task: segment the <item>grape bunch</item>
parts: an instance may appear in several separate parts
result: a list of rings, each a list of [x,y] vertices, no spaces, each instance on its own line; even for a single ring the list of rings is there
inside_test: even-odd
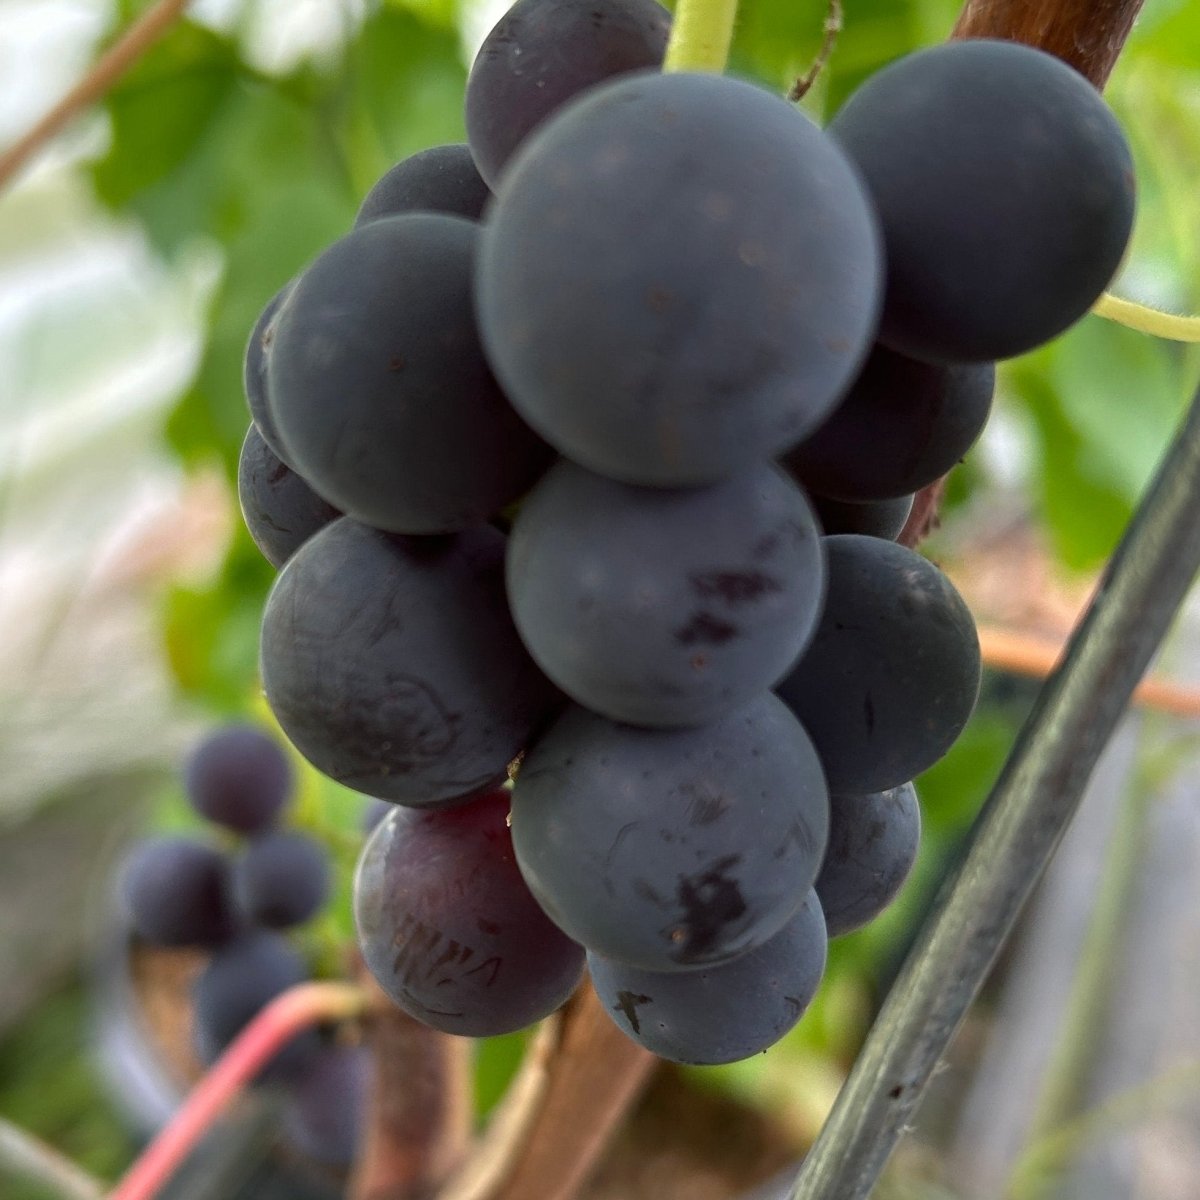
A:
[[[785,100],[737,78],[660,70],[671,18],[654,0],[519,0],[485,40],[467,81],[467,145],[438,146],[399,163],[370,192],[353,227],[271,301],[249,339],[245,380],[253,418],[242,462],[241,496],[249,529],[280,572],[264,610],[260,668],[269,705],[298,750],[328,776],[393,804],[366,844],[356,881],[355,912],[364,960],[399,1006],[442,1031],[479,1037],[522,1027],[560,1005],[585,968],[616,1025],[662,1057],[690,1063],[730,1062],[767,1048],[799,1020],[822,979],[828,938],[862,926],[892,901],[915,859],[921,820],[912,779],[945,754],[970,716],[980,681],[979,643],[966,604],[935,565],[896,542],[918,491],[945,474],[978,438],[992,404],[995,359],[1031,350],[1087,311],[1118,266],[1133,220],[1130,157],[1117,123],[1091,87],[1058,59],[1013,43],[960,42],[916,53],[872,77],[823,130]]]
[[[332,879],[326,846],[305,834],[281,827],[296,784],[289,759],[278,741],[252,725],[227,725],[204,739],[187,759],[183,784],[193,811],[216,827],[217,842],[177,835],[147,839],[136,846],[123,865],[118,889],[131,930],[145,943],[160,947],[196,947],[211,953],[193,986],[193,1049],[202,1063],[211,1064],[265,1005],[284,991],[310,978],[305,960],[283,934],[311,920],[328,901]],[[326,1044],[313,1033],[294,1038],[264,1073],[264,1079],[287,1084],[290,1094],[283,1121],[289,1139],[311,1157],[334,1166],[350,1163],[356,1129],[334,1135],[361,1107],[367,1064],[361,1047]],[[356,1097],[334,1124],[313,1094],[340,1086]],[[225,849],[236,837],[240,842],[235,852]]]

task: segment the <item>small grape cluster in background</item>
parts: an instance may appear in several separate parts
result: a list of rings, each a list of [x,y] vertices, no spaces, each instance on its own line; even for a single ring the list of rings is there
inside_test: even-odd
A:
[[[330,854],[321,841],[283,826],[295,789],[294,771],[284,750],[274,738],[252,726],[231,724],[206,737],[187,760],[183,782],[191,808],[214,826],[214,840],[177,835],[143,840],[124,862],[119,885],[123,908],[133,933],[148,945],[164,948],[194,947],[212,953],[193,985],[193,1050],[202,1064],[211,1065],[250,1021],[274,998],[311,977],[305,958],[284,935],[314,918],[329,900],[332,884]],[[352,1161],[369,1065],[364,1047],[328,1044],[315,1032],[289,1042],[264,1073],[263,1082],[284,1085],[290,1096],[282,1119],[285,1136],[305,1155],[328,1166],[341,1167]]]
[[[251,335],[245,368],[252,417],[239,480],[247,527],[280,573],[265,609],[260,657],[266,697],[287,737],[324,774],[398,806],[367,843],[356,882],[355,913],[364,960],[396,1004],[438,1029],[468,1035],[508,1032],[554,1010],[586,966],[606,1009],[626,1034],[663,1057],[691,1063],[730,1062],[769,1047],[801,1018],[824,972],[828,938],[863,925],[892,901],[916,856],[921,817],[911,780],[947,752],[971,714],[980,681],[979,645],[967,606],[935,565],[896,542],[916,492],[947,472],[981,433],[992,401],[995,360],[1035,348],[1083,316],[1116,270],[1130,232],[1134,199],[1128,150],[1114,119],[1088,84],[1055,58],[1011,43],[967,41],[913,54],[865,83],[824,132],[784,100],[746,82],[709,74],[660,71],[671,18],[654,0],[520,0],[485,41],[466,85],[467,146],[441,146],[399,163],[366,198],[355,226],[271,301]]]

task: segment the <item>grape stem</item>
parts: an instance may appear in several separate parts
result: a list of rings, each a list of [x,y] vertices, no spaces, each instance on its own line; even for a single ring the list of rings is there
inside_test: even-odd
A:
[[[572,1200],[595,1165],[616,1128],[650,1078],[659,1060],[624,1035],[607,1015],[590,984],[584,982],[562,1012],[560,1021],[547,1036],[553,1044],[532,1044],[529,1054],[538,1058],[537,1072],[544,1071],[544,1078],[536,1080],[536,1098],[526,1105],[512,1101],[521,1111],[509,1131],[513,1142],[498,1156],[486,1188],[462,1192],[470,1200]],[[449,1197],[459,1200],[460,1193],[451,1189]],[[523,1086],[533,1088],[533,1082],[526,1076]]]
[[[1191,343],[1200,343],[1200,316],[1180,316],[1161,311],[1105,292],[1093,307],[1092,312],[1101,317],[1139,332],[1167,340]]]
[[[109,1195],[108,1200],[152,1200],[188,1154],[250,1082],[287,1042],[308,1028],[322,1023],[353,1019],[362,1013],[367,993],[355,986],[342,983],[304,983],[276,997],[236,1038]]]
[[[732,41],[738,0],[678,0],[663,65],[663,71],[703,71],[720,73],[725,69]]]
[[[865,1200],[912,1115],[928,1082],[1076,810],[1097,761],[1200,567],[1200,525],[1194,517],[1200,494],[1200,397],[1199,393],[1071,639],[1065,657],[1044,688],[975,825],[967,852],[939,895],[798,1178],[790,1200]]]
[[[472,1041],[434,1030],[399,1009],[384,993],[360,961],[357,974],[368,997],[366,1036],[375,1068],[358,1154],[346,1195],[352,1200],[400,1200],[405,1197],[440,1196],[443,1184],[466,1158],[470,1141],[472,1113],[470,1081]]]
[[[0,188],[4,187],[41,148],[55,137],[75,117],[105,95],[126,72],[135,64],[184,12],[190,0],[158,0],[131,24],[121,36],[95,63],[81,80],[21,137],[0,155]]]
[[[809,92],[819,75],[829,61],[843,27],[843,10],[841,0],[829,0],[827,13],[823,25],[823,39],[816,56],[809,68],[803,75],[797,78],[787,93],[787,100],[797,103]]]

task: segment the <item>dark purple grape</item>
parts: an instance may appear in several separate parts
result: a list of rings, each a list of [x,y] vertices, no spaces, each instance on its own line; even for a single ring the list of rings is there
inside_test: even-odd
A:
[[[241,912],[254,923],[271,928],[286,928],[303,923],[316,914],[329,898],[332,884],[329,854],[325,846],[311,837],[297,831],[275,830],[258,835],[251,841],[235,864],[233,874],[234,897]]]
[[[307,968],[298,954],[280,935],[263,931],[246,932],[217,951],[197,979],[192,992],[195,1010],[194,1045],[200,1060],[210,1066],[257,1014],[280,994],[309,979]],[[263,1078],[294,1078],[312,1062],[321,1042],[311,1030],[290,1041],[276,1057]]]
[[[830,797],[830,831],[828,847],[815,888],[824,912],[829,936],[833,938],[860,928],[882,913],[893,901],[911,872],[919,849],[921,826],[920,810],[915,789],[910,782],[893,789],[859,796],[835,794]]]
[[[1050,54],[1010,41],[958,40],[916,52],[877,72],[848,99],[828,128],[861,170],[884,227],[887,290],[880,339],[895,349],[921,359],[983,362],[1022,353],[1052,338],[1084,315],[1107,285],[1124,255],[1134,214],[1134,174],[1128,145],[1116,120],[1095,89],[1080,74]]]
[[[730,962],[684,973],[653,973],[588,953],[588,965],[594,987],[607,1013],[628,1037],[664,1059],[686,1064],[715,1065],[742,1060],[769,1048],[795,1026],[815,996],[823,976],[827,952],[826,929],[817,897],[810,889],[798,912],[767,942]]]
[[[727,961],[770,939],[796,911],[817,876],[827,837],[828,797],[819,762],[806,733],[774,695],[766,693],[715,723],[687,731],[650,731],[613,723],[582,708],[571,708],[526,754],[513,793],[513,840],[522,873],[545,910],[567,934],[597,953],[653,971],[679,970]]]
[[[230,725],[208,736],[195,750],[185,765],[184,780],[187,795],[194,810],[207,819],[241,833],[252,833],[264,830],[276,822],[291,798],[294,786],[294,775],[285,750],[276,739],[258,728],[244,725]]]
[[[382,176],[367,194],[356,217],[355,226],[384,217],[410,212],[437,212],[478,220],[491,193],[479,175],[468,147],[464,144],[451,144],[431,147],[402,160]]]
[[[288,452],[286,460],[330,505],[373,527],[414,535],[450,532],[484,522],[526,491],[550,464],[553,454],[514,412],[491,374],[478,339],[470,294],[480,227],[466,219],[433,213],[410,213],[365,223],[327,249],[303,273],[276,321],[268,369],[272,414]]]
[[[454,801],[504,780],[507,766],[559,704],[559,696],[523,648],[508,611],[503,580],[504,536],[488,526],[441,538],[408,538],[385,534],[342,517],[324,528],[294,555],[279,576],[266,604],[261,643],[262,679],[267,698],[286,735],[319,770],[354,789],[405,804],[425,806]]]
[[[887,500],[856,502],[834,500],[809,491],[809,496],[821,527],[825,534],[858,534],[895,541],[901,533],[912,510],[914,499],[912,495]]]
[[[878,538],[854,535],[826,537],[828,582],[825,606],[816,634],[794,670],[776,690],[811,735],[832,792],[863,793],[897,787],[933,764],[948,750],[970,717],[979,690],[980,646],[969,610],[951,583],[934,565],[911,550]]]
[[[243,383],[249,409],[254,423],[263,439],[277,458],[290,466],[290,461],[282,442],[267,400],[267,366],[274,335],[274,323],[277,313],[291,291],[294,282],[289,282],[272,297],[256,321],[247,343],[243,367]]]
[[[640,74],[599,86],[546,122],[515,156],[483,231],[476,285],[477,312],[488,357],[514,406],[561,454],[600,474],[629,483],[667,487],[703,485],[731,476],[789,448],[829,415],[873,341],[881,287],[881,257],[876,222],[855,171],[837,144],[785,100],[749,83],[712,74]]]
[[[230,865],[224,855],[211,847],[185,838],[173,837],[143,841],[134,848],[120,870],[120,891],[125,911],[136,933],[151,944],[167,947],[219,945],[233,935],[239,925],[229,900]]]
[[[374,1067],[370,1051],[363,1045],[334,1045],[322,1047],[302,1077],[291,1086],[287,1105],[282,1115],[283,1136],[303,1155],[324,1166],[346,1169],[356,1161],[364,1130],[369,1092],[373,1083]]]
[[[568,998],[582,975],[584,953],[545,916],[522,879],[516,863],[507,822],[510,794],[499,790],[448,810],[425,812],[398,808],[378,826],[363,852],[354,888],[354,907],[360,945],[366,964],[385,992],[409,1015],[444,1032],[479,1038],[518,1030],[548,1015]]]
[[[995,371],[992,364],[943,365],[922,363],[877,345],[851,389],[830,417],[812,434],[784,456],[783,466],[811,491],[845,501],[885,500],[910,495],[945,475],[961,459],[981,433],[989,415],[994,388]]]
[[[313,492],[306,482],[278,458],[266,443],[256,425],[252,424],[244,440],[239,461],[238,478],[239,501],[246,526],[255,543],[269,562],[278,570],[307,538],[341,514]]]
[[[671,25],[670,13],[653,0],[519,0],[504,15],[483,42],[467,80],[465,116],[471,150],[483,178],[495,187],[504,167],[518,145],[547,116],[581,91],[616,75],[635,70],[658,68],[662,61]]]
[[[610,481],[563,460],[524,501],[510,537],[507,555],[508,592],[515,622],[527,647],[552,680],[580,704],[616,720],[643,726],[668,728],[700,725],[728,713],[779,681],[800,654],[820,615],[824,575],[819,532],[804,494],[773,466],[761,465],[713,487],[680,491],[634,487]]]

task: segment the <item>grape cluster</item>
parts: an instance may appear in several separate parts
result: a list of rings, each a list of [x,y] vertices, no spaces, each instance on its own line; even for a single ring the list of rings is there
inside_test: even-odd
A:
[[[1117,266],[1133,219],[1129,154],[1117,125],[1090,85],[1054,58],[1013,43],[957,43],[911,55],[867,82],[824,132],[793,106],[747,81],[659,70],[671,20],[654,0],[520,0],[486,39],[467,82],[467,146],[438,147],[397,164],[368,195],[355,225],[270,303],[251,336],[245,376],[253,416],[241,481],[247,524],[280,572],[265,609],[260,659],[266,695],[285,733],[322,772],[398,806],[379,821],[361,859],[354,905],[364,959],[397,1004],[440,1030],[478,1036],[519,1028],[561,1004],[586,966],[619,1028],[663,1057],[706,1064],[746,1057],[777,1041],[806,1009],[824,970],[827,939],[868,922],[894,898],[916,855],[921,817],[911,779],[945,754],[972,712],[981,672],[978,642],[967,606],[937,567],[896,542],[918,491],[948,471],[980,434],[992,400],[995,361],[1053,337],[1088,309]]]
[[[228,725],[205,738],[187,759],[183,784],[192,809],[215,826],[227,844],[231,834],[245,839],[233,854],[209,841],[179,835],[148,839],[136,846],[123,865],[119,884],[124,912],[135,935],[158,947],[198,947],[211,953],[193,986],[193,1047],[200,1061],[210,1065],[263,1007],[283,991],[309,979],[308,965],[282,933],[311,920],[328,901],[331,884],[330,856],[322,843],[281,825],[295,787],[291,763],[278,741],[252,725]],[[353,1138],[343,1135],[338,1152],[313,1092],[364,1074],[363,1051],[356,1047],[324,1044],[312,1033],[293,1040],[274,1061],[263,1077],[287,1083],[292,1093],[284,1116],[289,1138],[311,1157],[335,1165],[350,1162]],[[343,1104],[342,1123],[362,1105]]]

